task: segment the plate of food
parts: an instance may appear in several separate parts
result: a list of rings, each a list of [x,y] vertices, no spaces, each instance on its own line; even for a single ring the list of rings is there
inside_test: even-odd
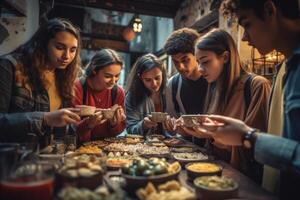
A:
[[[97,154],[102,153],[102,149],[97,146],[87,145],[83,146],[82,146],[76,150],[76,152],[81,153],[93,154],[93,153]]]
[[[137,152],[140,156],[148,158],[155,157],[162,157],[166,158],[170,156],[170,151],[168,147],[166,146],[145,146],[145,148],[139,149]]]
[[[197,151],[197,148],[195,146],[189,145],[183,145],[181,146],[182,145],[170,148],[171,153],[172,152],[183,153],[191,153]]]
[[[106,164],[108,168],[112,170],[116,170],[120,168],[124,165],[127,164],[131,164],[133,159],[137,158],[137,156],[130,154],[127,152],[109,152],[107,155],[107,157]]]
[[[102,148],[108,145],[109,143],[109,142],[102,140],[94,140],[96,141],[92,141],[83,143],[83,146],[96,146],[100,148]]]
[[[190,152],[186,153],[176,152],[172,152],[171,154],[173,158],[179,162],[180,164],[184,165],[191,162],[202,161],[207,161],[209,157],[201,152]]]
[[[177,181],[176,180],[172,180],[165,183],[161,184],[157,186],[154,186],[150,181],[145,188],[141,188],[137,190],[136,194],[139,199],[142,200],[164,199],[172,199],[189,200],[196,200],[196,194],[182,185]]]
[[[171,147],[174,146],[183,145],[184,143],[185,142],[181,140],[176,138],[166,138],[168,139],[164,139],[163,141],[166,145]]]

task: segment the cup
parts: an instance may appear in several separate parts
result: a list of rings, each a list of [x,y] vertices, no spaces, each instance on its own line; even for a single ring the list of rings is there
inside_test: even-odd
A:
[[[77,114],[83,117],[90,116],[94,114],[96,110],[96,107],[92,106],[82,105],[77,105],[74,107],[79,108],[79,113]]]
[[[183,125],[187,127],[196,127],[200,125],[200,119],[201,115],[183,115],[181,116],[183,120],[184,125],[183,123]]]
[[[155,122],[160,123],[164,122],[166,119],[168,114],[167,113],[159,112],[151,112],[151,120]]]
[[[101,109],[101,111],[103,115],[104,118],[107,119],[112,119],[114,117],[115,111],[116,110],[110,109]]]
[[[0,194],[1,199],[19,200],[20,199],[40,200],[41,199],[45,200],[49,200],[53,199],[54,179],[54,169],[53,165],[44,163],[34,163],[24,163],[17,168],[7,179],[1,180],[0,185],[1,189]]]

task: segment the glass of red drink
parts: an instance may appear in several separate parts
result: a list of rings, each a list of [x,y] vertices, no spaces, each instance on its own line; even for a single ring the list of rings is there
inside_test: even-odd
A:
[[[53,165],[46,163],[24,163],[13,172],[7,179],[1,180],[0,185],[0,199],[20,200],[24,199],[37,200],[53,200],[54,176],[54,169]]]

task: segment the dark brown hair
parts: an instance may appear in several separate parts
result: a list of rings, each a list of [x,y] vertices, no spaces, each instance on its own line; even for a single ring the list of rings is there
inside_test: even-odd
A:
[[[234,16],[239,10],[249,10],[247,9],[253,10],[258,17],[262,19],[263,19],[263,14],[264,4],[268,1],[272,1],[277,8],[282,12],[283,16],[284,16],[291,19],[299,19],[300,17],[299,9],[298,0],[226,0],[222,2],[221,9],[224,15],[230,16]]]
[[[87,66],[85,71],[85,75],[88,77],[92,77],[95,75],[91,72],[95,71],[96,73],[100,70],[107,66],[114,64],[119,64],[122,68],[123,64],[123,61],[119,54],[115,51],[111,49],[103,49],[99,51],[92,57],[92,58],[90,62]]]
[[[164,46],[164,51],[169,55],[174,55],[178,53],[190,53],[194,54],[194,48],[195,42],[199,37],[200,36],[198,32],[196,30],[188,28],[183,28],[173,32],[168,38]]]
[[[48,21],[40,27],[30,40],[23,45],[16,49],[15,53],[19,56],[24,67],[24,71],[25,75],[29,77],[29,84],[31,85],[32,89],[39,90],[46,88],[47,82],[44,76],[44,72],[46,69],[48,61],[48,44],[50,40],[54,38],[57,33],[62,32],[68,32],[72,34],[77,39],[78,43],[76,54],[72,62],[64,69],[55,69],[56,81],[55,83],[57,87],[58,92],[62,99],[67,105],[66,106],[71,105],[73,94],[74,82],[77,76],[80,65],[80,33],[78,29],[70,22],[64,19],[55,18]]]
[[[131,101],[137,106],[142,102],[145,97],[150,95],[150,91],[145,87],[140,77],[145,72],[157,67],[158,68],[162,71],[162,83],[160,88],[160,92],[164,91],[166,85],[167,79],[166,71],[162,61],[154,55],[152,54],[146,54],[139,58],[138,58],[133,67],[128,77],[127,82],[127,87],[126,92],[130,92],[131,96]]]

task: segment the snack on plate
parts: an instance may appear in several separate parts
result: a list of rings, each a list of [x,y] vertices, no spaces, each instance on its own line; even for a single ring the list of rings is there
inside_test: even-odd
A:
[[[109,167],[120,168],[124,165],[133,163],[132,162],[132,159],[120,157],[116,157],[114,158],[108,158],[106,161],[106,165]]]
[[[186,188],[180,185],[181,184],[177,181],[173,180],[160,185],[156,189],[155,187],[150,181],[145,188],[140,188],[137,192],[137,196],[142,200],[191,200],[196,199],[196,198],[195,194]]]
[[[81,153],[92,153],[90,154],[94,153],[99,154],[97,153],[102,153],[102,150],[96,146],[81,146],[80,148],[76,150],[76,152]]]
[[[140,138],[126,137],[126,143],[129,144],[136,144],[141,142],[141,139]]]
[[[109,143],[109,142],[102,140],[94,140],[96,141],[91,141],[84,143],[83,142],[83,146],[96,146],[100,148],[102,148],[108,145]]]
[[[183,160],[181,161],[190,160],[207,160],[208,158],[208,156],[203,154],[200,152],[185,153],[181,153],[173,152],[172,155],[176,160]]]
[[[198,162],[196,163],[194,163],[188,166],[187,169],[194,172],[216,172],[221,170],[220,166],[216,164],[212,163]]]

